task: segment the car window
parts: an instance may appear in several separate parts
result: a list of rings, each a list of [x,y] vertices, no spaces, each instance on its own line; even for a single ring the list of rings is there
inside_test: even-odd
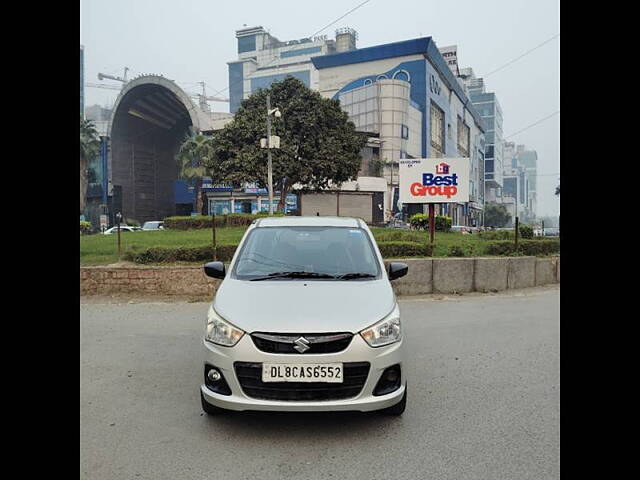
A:
[[[240,279],[250,279],[275,273],[291,271],[324,274],[335,276],[350,273],[362,273],[377,277],[381,274],[376,254],[370,239],[365,230],[360,228],[332,227],[261,227],[252,230],[244,243],[235,265],[233,274]]]

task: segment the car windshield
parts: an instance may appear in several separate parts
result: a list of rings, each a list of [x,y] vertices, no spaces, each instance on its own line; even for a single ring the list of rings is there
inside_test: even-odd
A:
[[[261,227],[253,229],[248,235],[236,262],[233,273],[236,278],[244,280],[292,279],[316,278],[328,280],[365,280],[379,277],[380,270],[373,246],[366,231],[360,228],[330,227]]]
[[[143,229],[159,229],[160,225],[160,222],[145,222],[144,226],[143,224]]]

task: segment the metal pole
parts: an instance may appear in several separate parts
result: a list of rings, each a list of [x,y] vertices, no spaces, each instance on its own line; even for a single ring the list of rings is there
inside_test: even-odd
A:
[[[430,244],[432,245],[434,244],[435,222],[435,206],[433,203],[429,203],[428,206],[429,224]]]
[[[519,224],[519,217],[516,216],[515,219],[515,250],[517,251],[518,246],[518,242]]]
[[[267,94],[266,98],[267,108],[267,140],[268,162],[268,183],[269,205],[269,215],[273,215],[273,189],[272,166],[272,159],[270,139],[271,137],[271,123],[270,112],[271,108],[270,99],[270,94]]]
[[[120,227],[121,215],[119,211],[116,216],[117,224],[117,236],[118,252],[118,256],[120,260],[121,254],[121,231]]]
[[[212,229],[213,249],[213,260],[216,261],[217,259],[217,250],[216,237],[215,216],[215,209],[212,209]]]
[[[544,236],[544,220],[542,220],[541,223],[541,227],[542,233],[541,231],[543,238]]]

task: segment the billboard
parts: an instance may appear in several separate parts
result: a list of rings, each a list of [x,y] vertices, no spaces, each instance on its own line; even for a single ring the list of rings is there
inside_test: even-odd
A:
[[[465,203],[469,201],[469,174],[470,158],[426,158],[424,159],[400,159],[399,167],[400,202],[404,204],[445,203]]]

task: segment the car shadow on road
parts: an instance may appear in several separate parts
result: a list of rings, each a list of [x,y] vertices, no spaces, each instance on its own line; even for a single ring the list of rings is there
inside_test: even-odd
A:
[[[285,430],[289,438],[297,437],[308,438],[309,431],[313,431],[315,435],[334,435],[340,432],[349,431],[356,435],[379,432],[380,428],[380,420],[387,425],[402,421],[399,417],[386,416],[377,412],[359,412],[355,411],[333,412],[270,412],[248,411],[246,412],[226,412],[220,415],[206,417],[207,424],[215,428],[220,433],[227,429],[234,434],[267,435]]]

